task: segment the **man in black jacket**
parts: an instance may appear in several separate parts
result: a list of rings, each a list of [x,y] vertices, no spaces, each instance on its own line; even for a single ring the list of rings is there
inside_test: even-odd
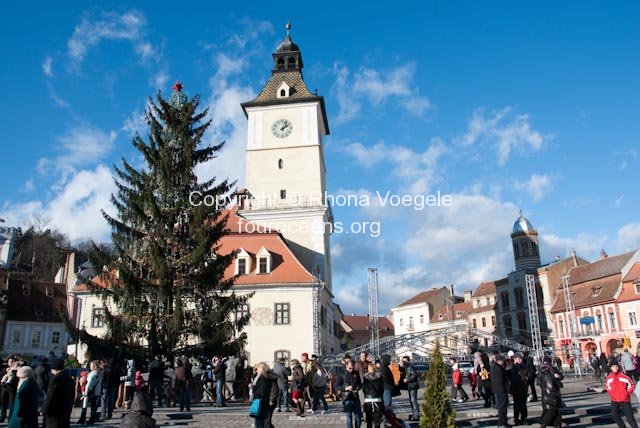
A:
[[[408,391],[412,413],[409,417],[409,421],[419,421],[419,403],[417,397],[417,392],[419,388],[419,376],[415,369],[411,364],[409,356],[404,356],[402,360],[404,371],[404,378],[403,380],[408,390]]]
[[[519,354],[515,354],[513,367],[507,371],[509,379],[509,386],[510,392],[513,398],[514,418],[514,425],[526,425],[527,414],[528,415],[526,402],[527,398],[528,382],[528,372],[523,362],[523,357]]]
[[[213,373],[216,383],[216,407],[224,407],[226,406],[224,398],[224,385],[226,381],[226,371],[227,367],[225,363],[225,359],[218,357],[214,360],[215,366]]]
[[[163,384],[165,368],[160,355],[156,355],[154,359],[149,366],[149,379],[150,396],[152,400],[157,399],[158,403],[158,407],[162,407],[163,397]]]
[[[498,411],[498,428],[504,428],[508,426],[507,419],[508,398],[507,395],[507,378],[504,366],[505,363],[503,355],[496,355],[495,361],[491,366],[490,374],[491,386],[496,402],[496,407]]]
[[[381,358],[380,372],[382,375],[384,386],[383,402],[386,410],[388,411],[392,411],[392,403],[393,391],[395,387],[395,381],[390,366],[391,362],[391,358],[389,354],[384,354]]]
[[[533,357],[529,356],[529,354],[526,350],[524,353],[524,357],[523,361],[527,370],[528,380],[528,385],[531,391],[531,399],[530,401],[534,402],[538,400],[536,386],[535,387],[536,381],[537,369]]]
[[[343,406],[343,410],[346,414],[346,428],[359,428],[362,421],[362,410],[361,403],[359,398],[358,391],[362,388],[362,384],[359,373],[354,368],[354,363],[350,360],[345,363],[345,371],[339,375],[336,385],[336,389],[341,393]]]
[[[72,378],[64,373],[64,363],[62,359],[54,359],[51,365],[51,371],[54,376],[49,382],[46,396],[40,411],[46,420],[44,424],[46,428],[70,428],[70,419],[74,401],[75,384]]]

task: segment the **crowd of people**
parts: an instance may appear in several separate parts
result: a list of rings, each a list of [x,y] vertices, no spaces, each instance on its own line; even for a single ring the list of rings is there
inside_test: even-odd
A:
[[[393,400],[403,389],[408,391],[410,410],[409,420],[419,421],[420,411],[418,393],[420,378],[409,357],[402,357],[399,364],[392,363],[389,354],[377,359],[363,351],[355,360],[347,355],[339,365],[326,369],[317,356],[304,353],[297,360],[278,359],[272,367],[263,361],[251,368],[241,365],[238,358],[217,356],[207,361],[179,357],[171,364],[163,356],[157,356],[137,369],[135,360],[93,360],[88,365],[88,369],[65,370],[65,360],[40,358],[28,364],[15,357],[9,357],[1,380],[0,403],[0,422],[8,420],[9,428],[37,428],[40,415],[45,427],[69,427],[73,406],[81,407],[78,424],[89,425],[112,418],[115,407],[128,411],[119,426],[155,428],[155,421],[152,417],[155,401],[157,407],[179,407],[180,411],[190,412],[193,401],[224,408],[229,400],[249,400],[255,428],[272,428],[273,412],[294,412],[300,419],[310,412],[324,414],[328,409],[327,396],[339,401],[346,416],[346,427],[380,428],[385,421],[393,427],[403,427],[393,410]],[[454,357],[450,361],[452,376],[451,398],[455,403],[471,400],[464,387],[465,378],[471,388],[471,398],[484,401],[484,408],[495,407],[498,412],[498,428],[507,427],[507,411],[511,400],[515,425],[527,425],[528,403],[538,401],[538,387],[543,411],[540,421],[540,427],[563,427],[560,410],[565,406],[562,395],[563,367],[556,357],[547,356],[538,364],[526,353],[488,354],[478,351],[473,356],[472,368],[465,374]],[[624,427],[623,414],[631,428],[637,428],[631,405],[631,397],[640,374],[639,358],[626,349],[619,355],[614,353],[608,357],[603,354],[591,361],[611,399],[611,415],[619,427]]]
[[[498,412],[498,428],[508,427],[507,414],[510,394],[513,406],[514,426],[527,425],[528,412],[527,403],[538,401],[537,387],[541,389],[541,401],[543,412],[540,418],[540,427],[564,427],[560,411],[565,405],[562,395],[562,391],[564,375],[560,358],[545,356],[541,364],[536,365],[533,358],[526,353],[520,354],[509,351],[506,357],[500,354],[488,355],[482,352],[475,352],[473,362],[473,368],[468,372],[467,377],[473,398],[477,400],[484,399],[484,408],[495,407]],[[635,390],[634,380],[638,380],[637,360],[626,348],[620,357],[614,352],[608,359],[603,353],[598,360],[599,371],[595,371],[597,375],[603,375],[604,389],[610,395],[612,419],[620,428],[625,427],[621,414],[625,416],[629,425],[633,428],[637,427],[631,406],[631,396]],[[452,369],[452,382],[451,399],[455,402],[464,402],[470,399],[463,387],[464,378],[456,360],[452,358],[450,362]]]

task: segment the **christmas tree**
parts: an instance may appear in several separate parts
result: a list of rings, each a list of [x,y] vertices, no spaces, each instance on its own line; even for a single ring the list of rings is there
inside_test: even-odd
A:
[[[144,349],[154,355],[160,354],[170,356],[174,353],[214,355],[238,355],[246,341],[246,335],[240,332],[248,320],[248,315],[238,318],[234,316],[238,306],[245,303],[249,296],[237,296],[231,289],[234,278],[224,278],[224,271],[234,259],[235,253],[223,255],[219,253],[221,239],[226,233],[225,203],[234,183],[214,178],[200,183],[194,173],[197,166],[214,158],[224,144],[203,147],[202,138],[210,123],[207,109],[199,110],[199,97],[188,98],[182,91],[182,85],[177,82],[168,101],[158,92],[156,103],[151,99],[146,114],[149,133],[146,143],[137,133],[132,142],[144,159],[144,166],[137,168],[123,158],[121,167],[115,167],[115,180],[118,190],[111,199],[118,213],[112,217],[103,211],[103,215],[111,226],[115,257],[109,260],[98,250],[94,259],[97,266],[105,266],[102,275],[93,284],[104,298],[113,301],[112,307],[105,306],[105,319],[109,328],[108,343],[128,348],[133,345]],[[189,197],[197,193],[199,201],[205,199],[219,203],[193,205]]]
[[[425,382],[424,399],[422,405],[422,412],[419,424],[421,428],[451,428],[455,427],[455,411],[451,408],[448,395],[446,389],[446,370],[438,342],[435,348],[431,353],[429,363],[429,368],[425,377]]]

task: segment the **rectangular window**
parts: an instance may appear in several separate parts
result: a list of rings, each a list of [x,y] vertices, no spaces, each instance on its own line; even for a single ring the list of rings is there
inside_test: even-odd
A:
[[[609,315],[609,322],[611,330],[616,330],[616,323],[615,314],[612,312],[610,312]]]
[[[54,331],[53,333],[52,331],[52,336],[51,343],[54,344],[59,344],[60,342],[61,335],[60,332]]]
[[[494,314],[491,318],[492,326],[494,326],[495,328],[496,322],[496,318]]]
[[[321,326],[325,326],[326,315],[326,311],[324,307],[321,307],[320,313],[321,319]]]
[[[604,329],[603,324],[603,316],[600,314],[599,313],[596,317],[598,329],[601,330],[603,330]]]
[[[475,330],[477,327],[477,323],[475,318],[473,319],[472,320],[472,326]]]
[[[236,322],[241,319],[249,315],[249,304],[241,304],[236,307],[235,316],[235,318]]]
[[[280,199],[286,199],[286,191],[287,190],[284,189],[280,190]]]
[[[13,331],[12,340],[12,344],[15,345],[19,345],[21,342],[21,338],[22,334],[21,330],[15,330]]]
[[[486,318],[484,317],[483,316],[481,320],[482,322],[482,327],[486,327]]]
[[[631,326],[636,326],[637,324],[637,320],[635,311],[631,311],[633,312],[629,312],[629,322]]]
[[[259,273],[261,274],[268,273],[268,259],[265,257],[261,257],[259,260]]]
[[[399,321],[399,326],[403,326],[403,318],[400,318]]]
[[[420,324],[424,324],[424,315],[420,315]]]
[[[238,273],[241,275],[243,275],[247,273],[247,261],[245,258],[242,258],[238,259]]]
[[[92,312],[91,325],[92,328],[99,328],[104,326],[105,321],[104,308],[93,308]]]
[[[640,294],[640,282],[636,283],[634,285],[635,292],[636,294]]]
[[[414,327],[414,323],[413,316],[410,316],[409,319],[409,324],[408,328],[410,329],[413,329]]]
[[[564,331],[564,322],[563,320],[559,320],[559,331],[561,336],[564,336],[565,332]]]
[[[283,358],[285,367],[289,367],[290,359],[290,352],[286,350],[279,350],[274,352],[274,361],[276,362],[281,358]]]
[[[32,344],[31,344],[33,348],[38,348],[40,347],[41,337],[41,332],[38,330],[32,332]]]
[[[290,324],[290,303],[275,303],[275,324]]]

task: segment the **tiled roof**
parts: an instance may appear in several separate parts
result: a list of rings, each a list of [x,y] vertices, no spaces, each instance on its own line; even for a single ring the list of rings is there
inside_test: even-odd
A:
[[[399,307],[406,306],[415,304],[424,303],[428,303],[430,299],[434,297],[444,289],[445,291],[447,287],[441,287],[443,288],[438,288],[422,292],[415,296],[396,306]]]
[[[623,279],[624,282],[634,282],[640,280],[640,262],[635,262],[627,274]]]
[[[562,285],[562,277],[568,274],[568,273],[572,268],[589,264],[587,260],[577,257],[570,256],[559,261],[539,268],[539,272],[546,272],[547,280],[551,287],[557,287]]]
[[[489,295],[496,294],[496,287],[499,286],[506,285],[508,282],[508,278],[504,278],[494,281],[489,281],[480,283],[477,288],[473,293],[473,297],[476,297]]]
[[[351,315],[349,316],[344,316],[343,321],[351,327],[355,331],[369,330],[369,317],[365,315],[363,316]],[[385,317],[378,317],[378,325],[379,329],[384,329],[394,331],[394,326],[390,320]]]
[[[576,309],[586,307],[598,305],[614,301],[615,295],[620,286],[621,274],[618,273],[613,275],[584,282],[571,286],[571,290],[573,303]],[[552,313],[562,312],[566,311],[564,292],[558,289],[556,299],[551,309]],[[598,294],[593,294],[595,289]]]
[[[300,71],[290,71],[286,72],[274,72],[261,92],[252,102],[259,102],[281,100],[278,96],[278,90],[284,81],[290,88],[289,97],[285,98],[285,100],[308,98],[315,98],[316,96],[310,93],[304,81]]]
[[[465,302],[459,303],[453,305],[452,309],[453,311],[454,319],[466,319],[467,315],[472,307],[471,302]],[[439,322],[444,321],[449,321],[449,310],[448,306],[443,306],[436,310],[434,314],[431,319],[431,323]],[[456,316],[459,311],[463,312],[460,316]],[[439,315],[443,315],[442,319]]]
[[[620,303],[624,302],[640,300],[640,294],[637,294],[635,290],[635,285],[640,279],[640,262],[635,262],[627,274],[623,279],[622,291],[620,295],[616,301]]]
[[[572,286],[584,282],[606,277],[615,274],[619,274],[624,266],[634,254],[632,251],[621,255],[607,257],[583,266],[576,267],[570,270],[570,283]]]
[[[9,286],[8,293],[9,303],[7,309],[7,320],[12,321],[30,321],[52,323],[62,323],[62,315],[66,313],[66,285],[61,283],[54,283],[37,281],[26,278],[11,276],[9,279]],[[50,295],[46,295],[48,290]]]
[[[481,306],[474,308],[472,306],[468,312],[468,314],[482,313],[485,312],[495,312],[497,308],[497,306],[495,302],[492,304],[487,305],[483,306]]]

